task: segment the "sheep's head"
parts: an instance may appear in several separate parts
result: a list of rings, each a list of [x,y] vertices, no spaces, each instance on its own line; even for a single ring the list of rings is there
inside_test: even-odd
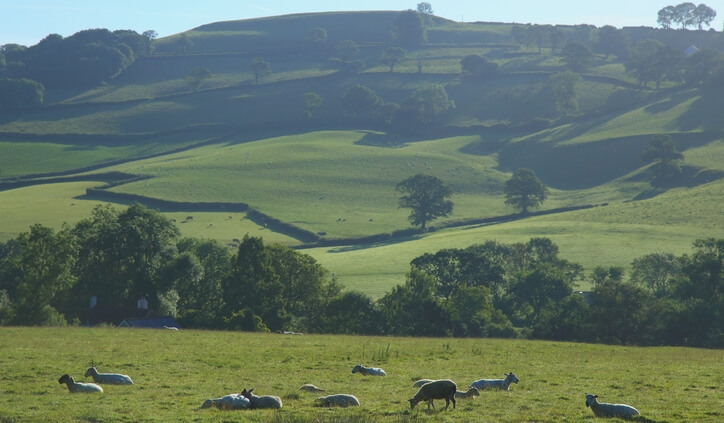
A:
[[[95,373],[97,373],[97,369],[95,367],[91,367],[87,369],[84,375],[86,377],[88,377],[94,374]]]
[[[68,374],[64,374],[59,378],[58,383],[61,384],[65,383],[69,381],[72,381],[72,377]]]
[[[243,390],[241,393],[241,395],[248,399],[251,399],[252,395],[252,392],[254,388],[252,388],[248,390],[247,389],[243,389]]]
[[[419,401],[414,398],[410,399],[409,400],[411,409],[415,409],[413,408],[417,405]]]
[[[516,375],[511,372],[511,373],[506,374],[506,379],[510,381],[510,383],[516,383],[516,385],[519,381],[519,380],[516,376]]]
[[[596,403],[598,396],[593,394],[586,393],[586,406],[589,407]]]
[[[353,375],[355,373],[361,372],[362,366],[361,364],[357,364],[352,370]]]

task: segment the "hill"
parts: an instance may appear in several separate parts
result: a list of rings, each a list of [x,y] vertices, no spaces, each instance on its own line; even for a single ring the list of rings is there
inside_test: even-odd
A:
[[[426,42],[405,46],[405,59],[392,70],[379,60],[387,47],[402,45],[393,35],[398,12],[360,12],[289,15],[269,18],[212,23],[153,42],[153,54],[139,57],[118,76],[98,86],[47,89],[44,106],[4,112],[0,118],[0,206],[4,217],[0,237],[7,240],[37,222],[57,227],[86,217],[92,205],[105,201],[123,205],[137,200],[159,209],[179,222],[192,213],[194,221],[178,225],[185,235],[217,239],[228,243],[246,233],[262,234],[267,241],[305,248],[346,285],[377,296],[402,279],[411,257],[451,246],[464,247],[486,239],[519,240],[545,235],[560,245],[563,257],[581,261],[588,270],[597,265],[628,265],[633,258],[654,251],[686,252],[697,237],[724,237],[721,202],[724,129],[720,117],[721,97],[700,88],[664,80],[659,90],[640,85],[625,69],[625,61],[613,54],[596,54],[576,88],[579,111],[564,118],[556,108],[549,77],[565,68],[560,45],[541,42],[522,45],[511,37],[515,27],[536,27],[501,23],[458,23],[431,16],[425,22]],[[418,131],[401,131],[381,119],[364,119],[345,113],[344,92],[357,84],[373,89],[389,109],[401,105],[417,89],[433,84],[443,86],[456,107],[444,120]],[[409,229],[406,211],[398,209],[394,185],[414,173],[434,174],[454,189],[454,215],[434,222],[439,232],[423,234]],[[541,210],[597,205],[593,209],[487,226],[478,222],[515,213],[503,203],[503,185],[514,169],[531,167],[552,192]],[[668,134],[684,156],[682,179],[665,187],[652,185],[649,166],[638,157],[652,135]],[[679,50],[694,44],[703,49],[724,50],[724,38],[720,32],[623,28],[632,43],[653,37]],[[481,80],[461,73],[461,59],[478,54],[498,66],[496,76]],[[567,39],[595,47],[601,29],[584,26],[559,26],[554,29]],[[249,63],[259,56],[270,64],[271,72],[258,81]],[[211,71],[197,91],[189,82],[190,71],[202,67]],[[318,94],[322,104],[307,115],[304,100],[307,93]],[[314,28],[325,30],[323,41],[309,37]]]

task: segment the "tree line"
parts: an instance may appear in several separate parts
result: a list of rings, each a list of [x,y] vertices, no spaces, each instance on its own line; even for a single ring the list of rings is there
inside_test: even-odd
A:
[[[38,224],[0,245],[0,325],[81,325],[91,296],[96,296],[98,306],[133,306],[141,295],[148,299],[152,309],[177,318],[183,327],[254,331],[283,330],[320,333],[455,337],[515,337],[644,345],[724,346],[724,239],[696,240],[693,254],[678,256],[658,252],[634,259],[627,280],[621,267],[597,267],[587,276],[580,265],[559,257],[558,247],[548,238],[533,238],[525,243],[504,244],[492,240],[465,248],[442,250],[413,258],[405,281],[376,300],[362,293],[343,289],[341,283],[309,255],[277,244],[265,244],[262,238],[245,235],[233,249],[212,240],[181,238],[174,223],[154,211],[136,204],[121,212],[107,205],[96,207],[89,218],[56,231]],[[588,277],[594,288],[590,293],[580,293],[574,285]]]

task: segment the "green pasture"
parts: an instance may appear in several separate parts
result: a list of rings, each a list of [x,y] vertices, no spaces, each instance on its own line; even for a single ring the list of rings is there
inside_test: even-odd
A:
[[[175,331],[105,328],[24,328],[0,327],[0,369],[3,375],[3,394],[0,398],[0,422],[125,422],[130,421],[177,422],[465,422],[474,421],[525,422],[598,421],[585,405],[585,392],[597,394],[601,401],[631,403],[649,423],[682,421],[717,422],[724,418],[724,372],[722,351],[673,347],[631,347],[520,340],[291,335],[183,330]],[[451,378],[462,390],[475,379],[501,377],[512,370],[521,380],[507,391],[483,391],[478,398],[457,401],[457,408],[442,411],[444,401],[435,401],[435,410],[427,411],[423,403],[411,411],[407,400],[416,392],[411,383],[420,378]],[[200,408],[204,400],[239,392],[246,387],[261,395],[277,395],[283,400],[283,409],[224,411]],[[135,384],[123,386],[105,385],[103,394],[72,394],[56,380],[66,372],[79,381],[91,381],[82,376],[89,366],[95,366],[101,371],[128,374]],[[326,390],[325,394],[346,393],[355,395],[362,405],[346,409],[325,409],[312,406],[317,395],[297,390],[303,383],[311,383]],[[367,377],[350,373],[353,366],[359,363],[386,369],[387,377]]]

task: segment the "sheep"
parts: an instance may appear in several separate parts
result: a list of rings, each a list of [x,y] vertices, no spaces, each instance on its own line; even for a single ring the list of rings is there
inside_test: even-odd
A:
[[[330,395],[316,398],[315,405],[325,407],[340,407],[359,406],[360,404],[359,400],[353,395],[347,394],[333,394],[335,395]]]
[[[631,419],[639,415],[639,411],[635,408],[626,404],[621,404],[599,403],[597,399],[597,395],[586,393],[586,406],[590,407],[596,417],[616,417],[626,419]]]
[[[267,408],[278,409],[282,408],[282,401],[280,397],[274,396],[269,395],[259,396],[253,394],[252,392],[254,388],[248,390],[244,389],[241,394],[245,397],[250,401],[250,409],[258,409]]]
[[[434,381],[431,379],[420,379],[413,383],[412,387],[418,387],[418,388],[427,383]]]
[[[121,374],[113,373],[99,373],[95,367],[89,367],[85,373],[85,377],[92,376],[94,382],[101,384],[129,385],[133,384],[132,380],[129,376]]]
[[[352,373],[360,373],[366,376],[386,376],[386,373],[382,368],[366,367],[361,364],[357,364],[352,370]]]
[[[434,399],[445,399],[446,403],[445,409],[449,408],[449,404],[452,400],[454,410],[456,406],[455,394],[457,390],[456,384],[452,381],[447,379],[437,380],[424,384],[411,399],[409,399],[411,409],[414,409],[415,405],[422,401],[426,401],[429,411],[431,404],[434,409]]]
[[[315,385],[311,384],[304,384],[298,389],[301,390],[309,392],[323,392],[326,390],[316,387]]]
[[[70,393],[103,393],[102,387],[96,384],[92,383],[83,383],[75,382],[73,378],[68,374],[64,374],[59,378],[58,383],[61,384],[65,383],[67,386]]]
[[[513,383],[518,383],[519,380],[512,372],[507,374],[505,379],[481,379],[473,382],[469,385],[480,390],[491,389],[509,390],[510,384]]]
[[[480,396],[479,390],[477,388],[470,386],[467,391],[456,391],[455,396],[456,399],[465,399]]]
[[[250,400],[245,397],[241,394],[230,394],[220,398],[213,398],[205,400],[201,407],[202,408],[208,408],[213,406],[221,410],[237,410],[250,408]]]

